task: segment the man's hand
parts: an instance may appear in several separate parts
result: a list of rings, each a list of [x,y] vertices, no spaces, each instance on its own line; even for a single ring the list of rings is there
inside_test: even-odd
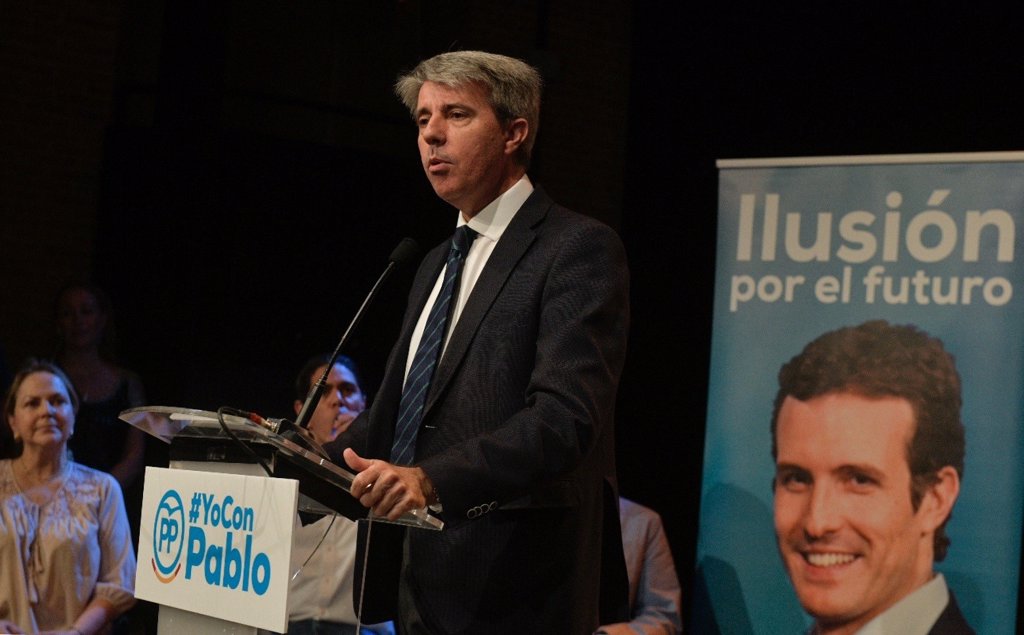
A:
[[[350,493],[365,507],[370,508],[374,515],[396,520],[405,512],[422,509],[436,501],[433,485],[423,470],[417,467],[401,467],[376,459],[364,459],[349,447],[343,451],[343,457],[350,468],[358,473],[352,483]]]

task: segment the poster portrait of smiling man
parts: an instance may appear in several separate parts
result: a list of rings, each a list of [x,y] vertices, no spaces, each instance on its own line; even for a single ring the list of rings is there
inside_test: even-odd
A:
[[[774,463],[774,520],[779,552],[802,607],[814,618],[816,633],[855,633],[870,625],[879,632],[939,632],[972,633],[941,573],[934,572],[934,562],[943,560],[951,542],[944,531],[959,493],[965,450],[960,381],[953,359],[938,340],[911,325],[895,325],[879,320],[830,331],[814,340],[781,368],[772,421]]]
[[[1019,614],[1024,448],[1024,269],[1019,253],[1024,227],[1024,152],[720,160],[714,309],[695,574],[687,626],[689,632],[773,635],[779,633],[926,634],[943,632],[1012,635],[1024,626]]]

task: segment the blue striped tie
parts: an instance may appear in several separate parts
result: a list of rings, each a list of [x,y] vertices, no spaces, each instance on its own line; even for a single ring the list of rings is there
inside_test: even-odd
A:
[[[477,234],[466,224],[457,229],[453,237],[441,288],[432,306],[417,350],[408,374],[401,398],[390,462],[397,465],[410,465],[415,455],[416,437],[421,423],[427,394],[440,354],[445,337],[448,318],[457,288],[462,262]]]

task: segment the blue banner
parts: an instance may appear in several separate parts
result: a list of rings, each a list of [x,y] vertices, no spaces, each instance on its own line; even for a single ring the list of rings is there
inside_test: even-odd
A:
[[[775,529],[771,422],[779,368],[822,333],[879,319],[898,325],[911,324],[942,341],[961,374],[966,457],[959,495],[946,531],[952,542],[947,557],[934,568],[942,573],[967,620],[979,634],[1014,633],[1020,560],[1024,448],[1021,379],[1024,368],[1024,291],[1016,228],[1024,222],[1024,154],[932,155],[733,161],[720,162],[719,220],[713,337],[693,623],[728,633],[800,633],[813,623],[804,611],[780,558]]]

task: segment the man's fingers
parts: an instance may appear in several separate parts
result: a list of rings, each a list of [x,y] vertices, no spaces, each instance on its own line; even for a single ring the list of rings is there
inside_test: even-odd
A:
[[[360,471],[353,480],[350,493],[364,506],[368,508],[377,516],[395,520],[407,511],[420,508],[426,505],[417,480],[410,468],[397,467],[383,461],[365,460],[349,448],[344,451],[344,458],[351,467]]]
[[[351,448],[347,448],[343,450],[343,458],[350,468],[357,472],[361,472],[366,469],[372,464],[372,460],[368,460],[361,457]]]

